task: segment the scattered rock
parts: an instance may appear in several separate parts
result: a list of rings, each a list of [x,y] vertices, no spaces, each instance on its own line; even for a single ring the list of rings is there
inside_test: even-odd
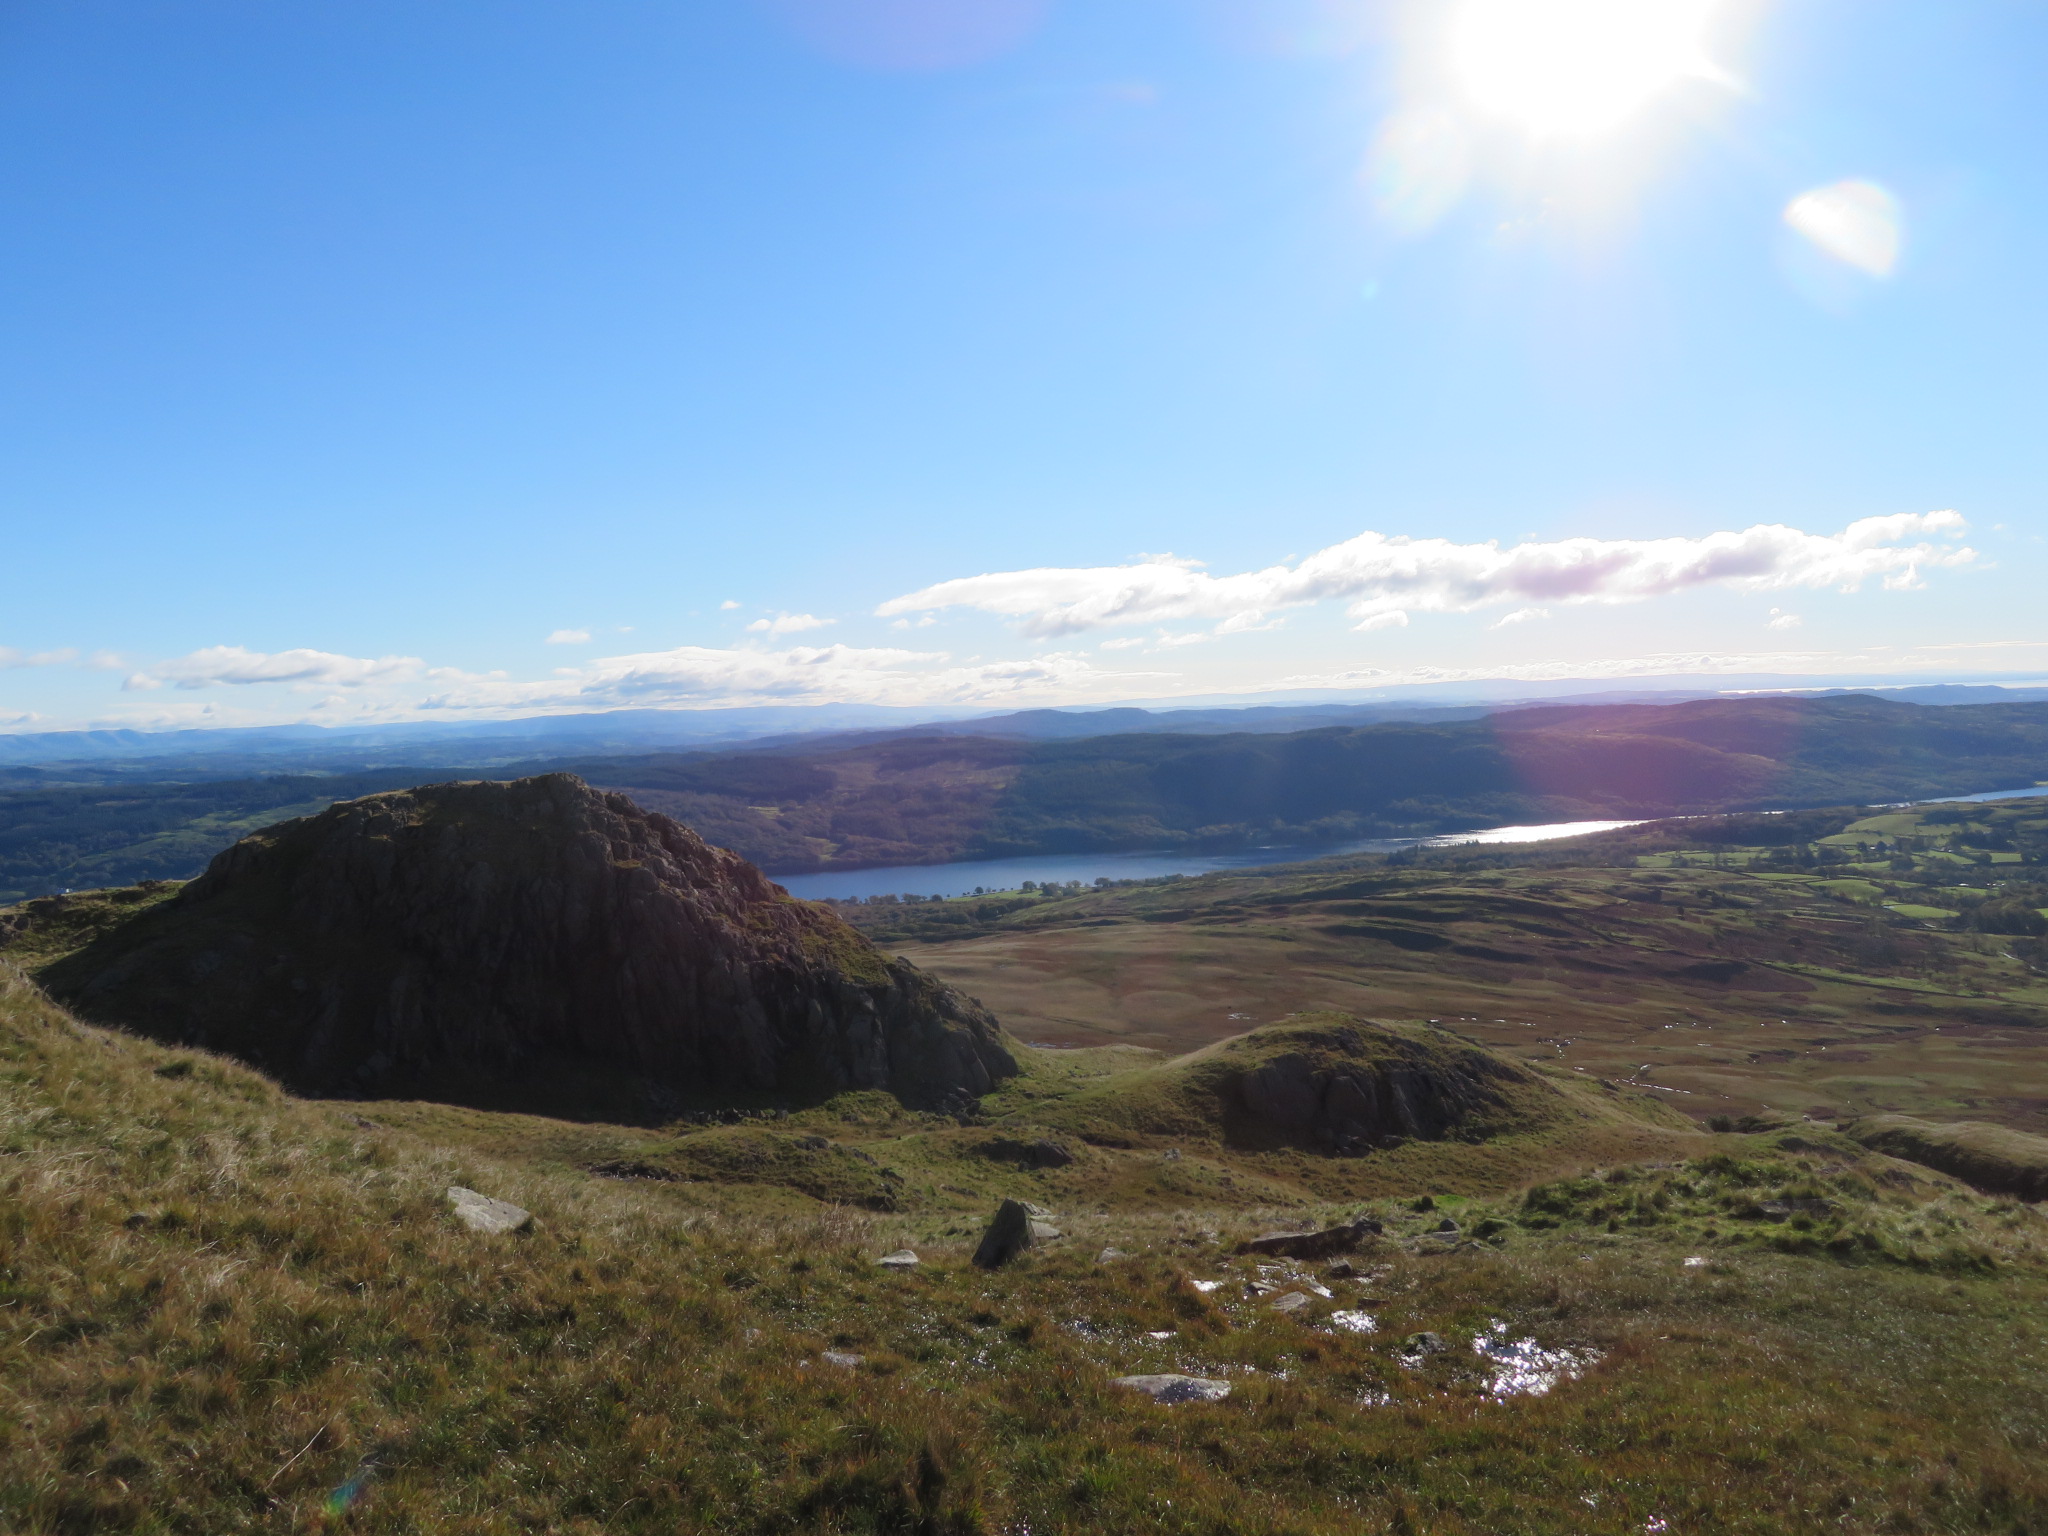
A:
[[[1014,1199],[1005,1199],[990,1223],[973,1257],[973,1264],[984,1269],[999,1268],[1038,1240],[1038,1228],[1045,1224],[1033,1220],[1034,1208]]]
[[[1311,1297],[1300,1291],[1290,1291],[1279,1296],[1269,1304],[1269,1310],[1286,1315],[1292,1315],[1302,1311],[1311,1305]]]
[[[822,1353],[822,1359],[827,1363],[844,1368],[856,1368],[862,1363],[863,1357],[856,1353],[838,1350],[827,1350]]]
[[[1028,1224],[1034,1242],[1057,1240],[1063,1235],[1059,1229],[1046,1222],[1034,1220]]]
[[[1170,1162],[1182,1160],[1182,1153],[1178,1147],[1169,1147],[1162,1155],[1162,1160]]]
[[[1355,1279],[1360,1278],[1362,1272],[1349,1262],[1341,1260],[1327,1267],[1325,1274],[1327,1278],[1341,1280]]]
[[[1450,1346],[1439,1334],[1432,1332],[1420,1332],[1407,1337],[1400,1348],[1399,1355],[1402,1364],[1411,1369],[1420,1367],[1428,1357],[1448,1351]]]
[[[445,1192],[457,1220],[473,1231],[494,1235],[519,1230],[532,1222],[531,1212],[512,1204],[486,1196],[467,1188],[452,1185]]]
[[[1377,1220],[1361,1215],[1352,1222],[1317,1231],[1292,1233],[1269,1233],[1243,1244],[1243,1251],[1298,1259],[1315,1260],[1354,1250],[1370,1238],[1381,1234],[1383,1228]]]
[[[1438,1233],[1456,1235],[1461,1230],[1458,1224],[1452,1218],[1446,1217],[1438,1222],[1434,1230]]]
[[[1228,1396],[1232,1388],[1227,1381],[1174,1374],[1131,1375],[1114,1379],[1113,1385],[1141,1392],[1162,1404],[1178,1404],[1192,1402],[1216,1402]]]
[[[1125,1251],[1112,1246],[1104,1248],[1098,1256],[1097,1264],[1106,1264],[1128,1258],[1129,1254]]]
[[[918,1266],[920,1262],[918,1255],[913,1251],[906,1248],[882,1256],[877,1262],[879,1266],[899,1270],[906,1270]]]

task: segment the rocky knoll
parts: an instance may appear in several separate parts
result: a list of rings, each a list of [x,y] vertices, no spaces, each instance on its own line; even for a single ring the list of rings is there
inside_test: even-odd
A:
[[[1215,1044],[1160,1066],[1132,1071],[1045,1113],[1048,1120],[1104,1145],[1135,1145],[1130,1136],[1216,1143],[1251,1149],[1288,1147],[1347,1156],[1365,1155],[1417,1141],[1484,1141],[1579,1121],[1660,1116],[1657,1106],[1608,1103],[1609,1094],[1588,1085],[1558,1083],[1442,1029],[1322,1013],[1300,1015]]]
[[[785,1103],[850,1088],[887,1089],[916,1106],[959,1106],[1017,1070],[988,1011],[905,962],[888,959],[826,909],[792,900],[738,855],[710,846],[688,828],[562,773],[516,781],[445,784],[357,799],[243,838],[182,891],[45,969],[43,984],[93,1019],[236,1054],[304,1090],[503,1103],[504,1097],[636,1093],[657,1111],[738,1096]]]

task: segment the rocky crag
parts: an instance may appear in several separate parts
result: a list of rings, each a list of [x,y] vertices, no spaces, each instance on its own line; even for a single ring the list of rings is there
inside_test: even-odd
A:
[[[370,796],[255,833],[221,854],[197,881],[43,970],[43,985],[87,1016],[163,1039],[234,1053],[304,1091],[504,1103],[506,1085],[569,1090],[603,1079],[612,1098],[627,1084],[657,1111],[736,1098],[797,1103],[847,1089],[887,1089],[915,1107],[960,1108],[1017,1069],[994,1018],[978,1004],[903,961],[888,958],[824,908],[793,900],[738,855],[711,846],[686,827],[564,773],[508,782],[454,783]]]

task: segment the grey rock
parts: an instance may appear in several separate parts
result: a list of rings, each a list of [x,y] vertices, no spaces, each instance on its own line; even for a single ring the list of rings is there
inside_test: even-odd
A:
[[[1059,1239],[1062,1235],[1061,1230],[1047,1222],[1034,1220],[1029,1223],[1033,1242],[1049,1241]]]
[[[1352,1222],[1317,1231],[1298,1233],[1268,1233],[1245,1244],[1244,1251],[1255,1253],[1308,1260],[1316,1260],[1355,1250],[1367,1240],[1380,1234],[1383,1229],[1378,1221],[1368,1216],[1360,1216]]]
[[[879,1266],[898,1270],[906,1270],[918,1266],[920,1262],[919,1256],[912,1250],[902,1249],[883,1256],[877,1261]]]
[[[998,1268],[1033,1245],[1036,1240],[1031,1207],[1014,1199],[1005,1199],[991,1221],[973,1257],[973,1264],[984,1269]]]
[[[1129,1257],[1128,1252],[1112,1246],[1103,1249],[1098,1256],[1097,1264],[1106,1264],[1125,1259]]]
[[[1069,1166],[1077,1160],[1073,1151],[1063,1144],[1048,1137],[1028,1141],[1012,1138],[996,1138],[982,1144],[975,1149],[981,1156],[1026,1168],[1044,1170]]]
[[[825,1350],[821,1357],[826,1363],[843,1368],[857,1368],[863,1361],[863,1357],[856,1353],[838,1350]]]
[[[1407,1337],[1400,1348],[1399,1353],[1402,1363],[1409,1368],[1417,1368],[1431,1356],[1449,1351],[1450,1346],[1439,1334],[1432,1332],[1420,1332]]]
[[[1309,1296],[1299,1291],[1290,1291],[1279,1296],[1269,1304],[1269,1310],[1286,1315],[1292,1315],[1302,1311],[1312,1304]]]
[[[1228,1396],[1232,1387],[1227,1381],[1174,1374],[1150,1374],[1115,1378],[1112,1385],[1144,1393],[1162,1404],[1218,1401]]]
[[[450,1186],[445,1193],[457,1220],[473,1231],[494,1235],[520,1230],[532,1221],[531,1213],[509,1202],[501,1201],[464,1187]]]

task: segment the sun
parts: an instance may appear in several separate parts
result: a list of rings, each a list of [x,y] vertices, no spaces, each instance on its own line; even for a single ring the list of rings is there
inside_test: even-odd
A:
[[[1473,109],[1512,123],[1538,137],[1584,136],[1617,126],[1678,80],[1715,74],[1704,52],[1703,35],[1719,0],[1464,0],[1454,15],[1450,39],[1452,71]]]

